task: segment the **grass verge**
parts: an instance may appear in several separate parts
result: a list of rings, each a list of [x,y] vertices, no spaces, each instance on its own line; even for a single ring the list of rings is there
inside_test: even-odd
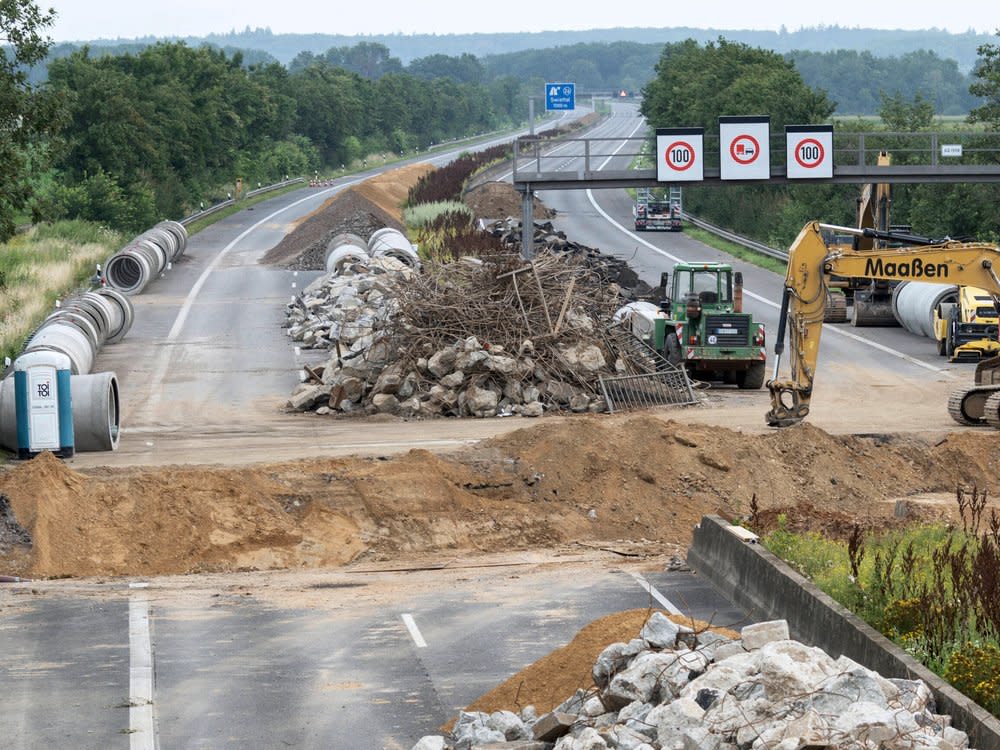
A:
[[[124,238],[116,232],[93,223],[81,221],[63,221],[38,225],[0,245],[0,357],[14,357],[20,353],[24,340],[52,310],[56,300],[67,296],[74,291],[85,288],[95,269],[95,264],[102,263],[122,245]]]
[[[783,276],[786,272],[787,266],[786,262],[759,253],[719,237],[709,232],[685,223],[684,231],[687,235],[696,240],[739,259]]]
[[[262,202],[308,186],[308,183],[300,183],[286,187],[278,189],[242,200],[233,205],[221,210],[202,219],[198,220],[187,226],[188,235],[192,236],[223,219],[234,214],[254,206]]]

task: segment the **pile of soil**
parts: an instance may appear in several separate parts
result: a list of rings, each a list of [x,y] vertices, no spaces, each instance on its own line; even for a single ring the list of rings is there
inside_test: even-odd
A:
[[[832,436],[808,424],[760,436],[639,416],[615,422],[590,417],[529,427],[448,456],[417,450],[392,458],[315,459],[238,468],[196,467],[110,469],[76,472],[48,454],[0,474],[0,493],[7,495],[17,523],[32,536],[27,561],[0,554],[0,572],[35,576],[169,573],[339,565],[355,559],[390,560],[430,552],[497,552],[574,543],[635,541],[652,555],[689,544],[692,527],[706,514],[745,518],[754,496],[763,516],[784,513],[792,523],[840,532],[855,523],[882,528],[907,521],[893,518],[894,500],[922,493],[953,493],[956,485],[976,483],[995,499],[1000,483],[994,469],[1000,434],[976,432],[956,433],[934,446],[912,438]],[[915,504],[910,519],[954,516],[955,505]]]
[[[517,712],[529,705],[533,705],[539,715],[550,712],[578,690],[593,688],[592,668],[600,653],[610,644],[638,638],[642,627],[655,610],[647,609],[635,609],[612,614],[594,621],[582,628],[568,644],[553,651],[525,668],[471,703],[465,710],[489,713],[501,710]],[[738,639],[740,634],[725,628],[713,627],[705,622],[661,612],[671,620],[699,632],[711,630],[732,639]],[[454,719],[441,728],[446,732],[451,731]]]
[[[493,182],[488,182],[471,189],[463,195],[463,200],[472,210],[476,219],[501,220],[510,217],[515,217],[519,219],[522,215],[522,196],[509,183]],[[535,220],[555,218],[556,212],[548,208],[536,197],[533,202],[533,215]]]
[[[337,193],[316,210],[301,219],[295,228],[262,257],[261,263],[282,266],[299,270],[323,270],[327,243],[334,235],[347,232],[356,234],[367,240],[374,231],[383,227],[390,227],[406,233],[402,217],[402,206],[410,189],[418,179],[432,169],[431,165],[421,163],[386,172]]]

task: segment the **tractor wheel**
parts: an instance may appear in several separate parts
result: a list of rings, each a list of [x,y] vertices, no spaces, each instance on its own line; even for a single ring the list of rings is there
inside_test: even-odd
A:
[[[748,369],[740,374],[737,380],[737,384],[740,389],[746,389],[755,390],[759,389],[764,385],[766,374],[766,363],[762,361],[758,361],[752,363]]]

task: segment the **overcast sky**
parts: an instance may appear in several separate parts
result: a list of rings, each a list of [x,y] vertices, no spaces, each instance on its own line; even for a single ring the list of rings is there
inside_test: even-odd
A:
[[[734,29],[778,29],[784,24],[790,31],[804,26],[831,25],[893,29],[944,28],[954,32],[975,31],[995,33],[1000,24],[995,5],[985,0],[938,3],[922,3],[911,0],[822,0],[818,2],[752,2],[732,0],[672,1],[627,3],[590,0],[507,0],[485,3],[460,3],[437,0],[377,0],[373,2],[347,2],[339,0],[39,0],[40,7],[53,7],[59,15],[50,35],[57,41],[146,36],[198,36],[252,27],[269,27],[276,33],[328,33],[332,34],[439,33],[563,30],[622,27],[662,27],[681,26]]]

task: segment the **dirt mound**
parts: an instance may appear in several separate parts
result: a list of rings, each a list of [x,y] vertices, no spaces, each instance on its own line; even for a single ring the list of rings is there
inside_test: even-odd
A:
[[[477,219],[500,220],[509,217],[522,217],[522,196],[509,183],[487,182],[466,192],[463,196],[463,200],[472,210]],[[557,213],[547,207],[536,197],[533,202],[533,215],[535,220],[553,218]]]
[[[431,165],[422,163],[408,166],[382,174],[339,192],[301,220],[293,231],[287,234],[280,243],[266,253],[262,259],[262,263],[285,266],[299,270],[323,270],[326,245],[334,235],[346,232],[357,234],[366,240],[377,229],[388,226],[405,232],[402,216],[402,205],[411,186],[423,175],[432,169]]]
[[[465,710],[490,713],[501,710],[518,712],[526,706],[533,705],[539,715],[549,712],[575,693],[576,689],[590,689],[593,685],[591,670],[601,651],[612,643],[628,641],[639,636],[639,632],[654,610],[635,609],[609,615],[592,622],[580,630],[568,644],[541,658],[471,703]],[[672,620],[700,632],[709,629],[734,639],[739,637],[738,633],[724,628],[710,627],[707,623],[662,612]],[[443,727],[443,731],[450,731],[454,720]]]
[[[689,542],[692,528],[708,512],[731,518],[747,516],[754,496],[764,520],[783,512],[792,524],[841,532],[857,521],[872,527],[893,523],[893,500],[911,495],[953,492],[957,484],[977,484],[995,498],[999,485],[993,466],[1000,435],[983,432],[954,434],[935,446],[913,438],[832,436],[809,425],[758,435],[640,416],[625,419],[589,417],[532,426],[448,456],[416,450],[394,458],[318,459],[231,469],[214,467],[73,471],[49,454],[0,474],[0,492],[8,497],[16,522],[30,534],[32,544],[27,564],[0,553],[0,567],[38,575],[145,574],[343,564],[353,559],[386,560],[434,551],[489,552],[594,542],[617,546],[633,541],[645,553],[672,553]],[[927,504],[918,512],[954,517],[954,506]]]
[[[346,518],[296,496],[295,490],[261,470],[188,470],[181,468],[160,472],[124,472],[112,478],[98,478],[74,472],[48,453],[3,475],[0,483],[20,524],[29,529],[32,539],[30,574],[47,576],[109,574],[145,574],[306,565],[344,564],[362,549],[354,524]]]

